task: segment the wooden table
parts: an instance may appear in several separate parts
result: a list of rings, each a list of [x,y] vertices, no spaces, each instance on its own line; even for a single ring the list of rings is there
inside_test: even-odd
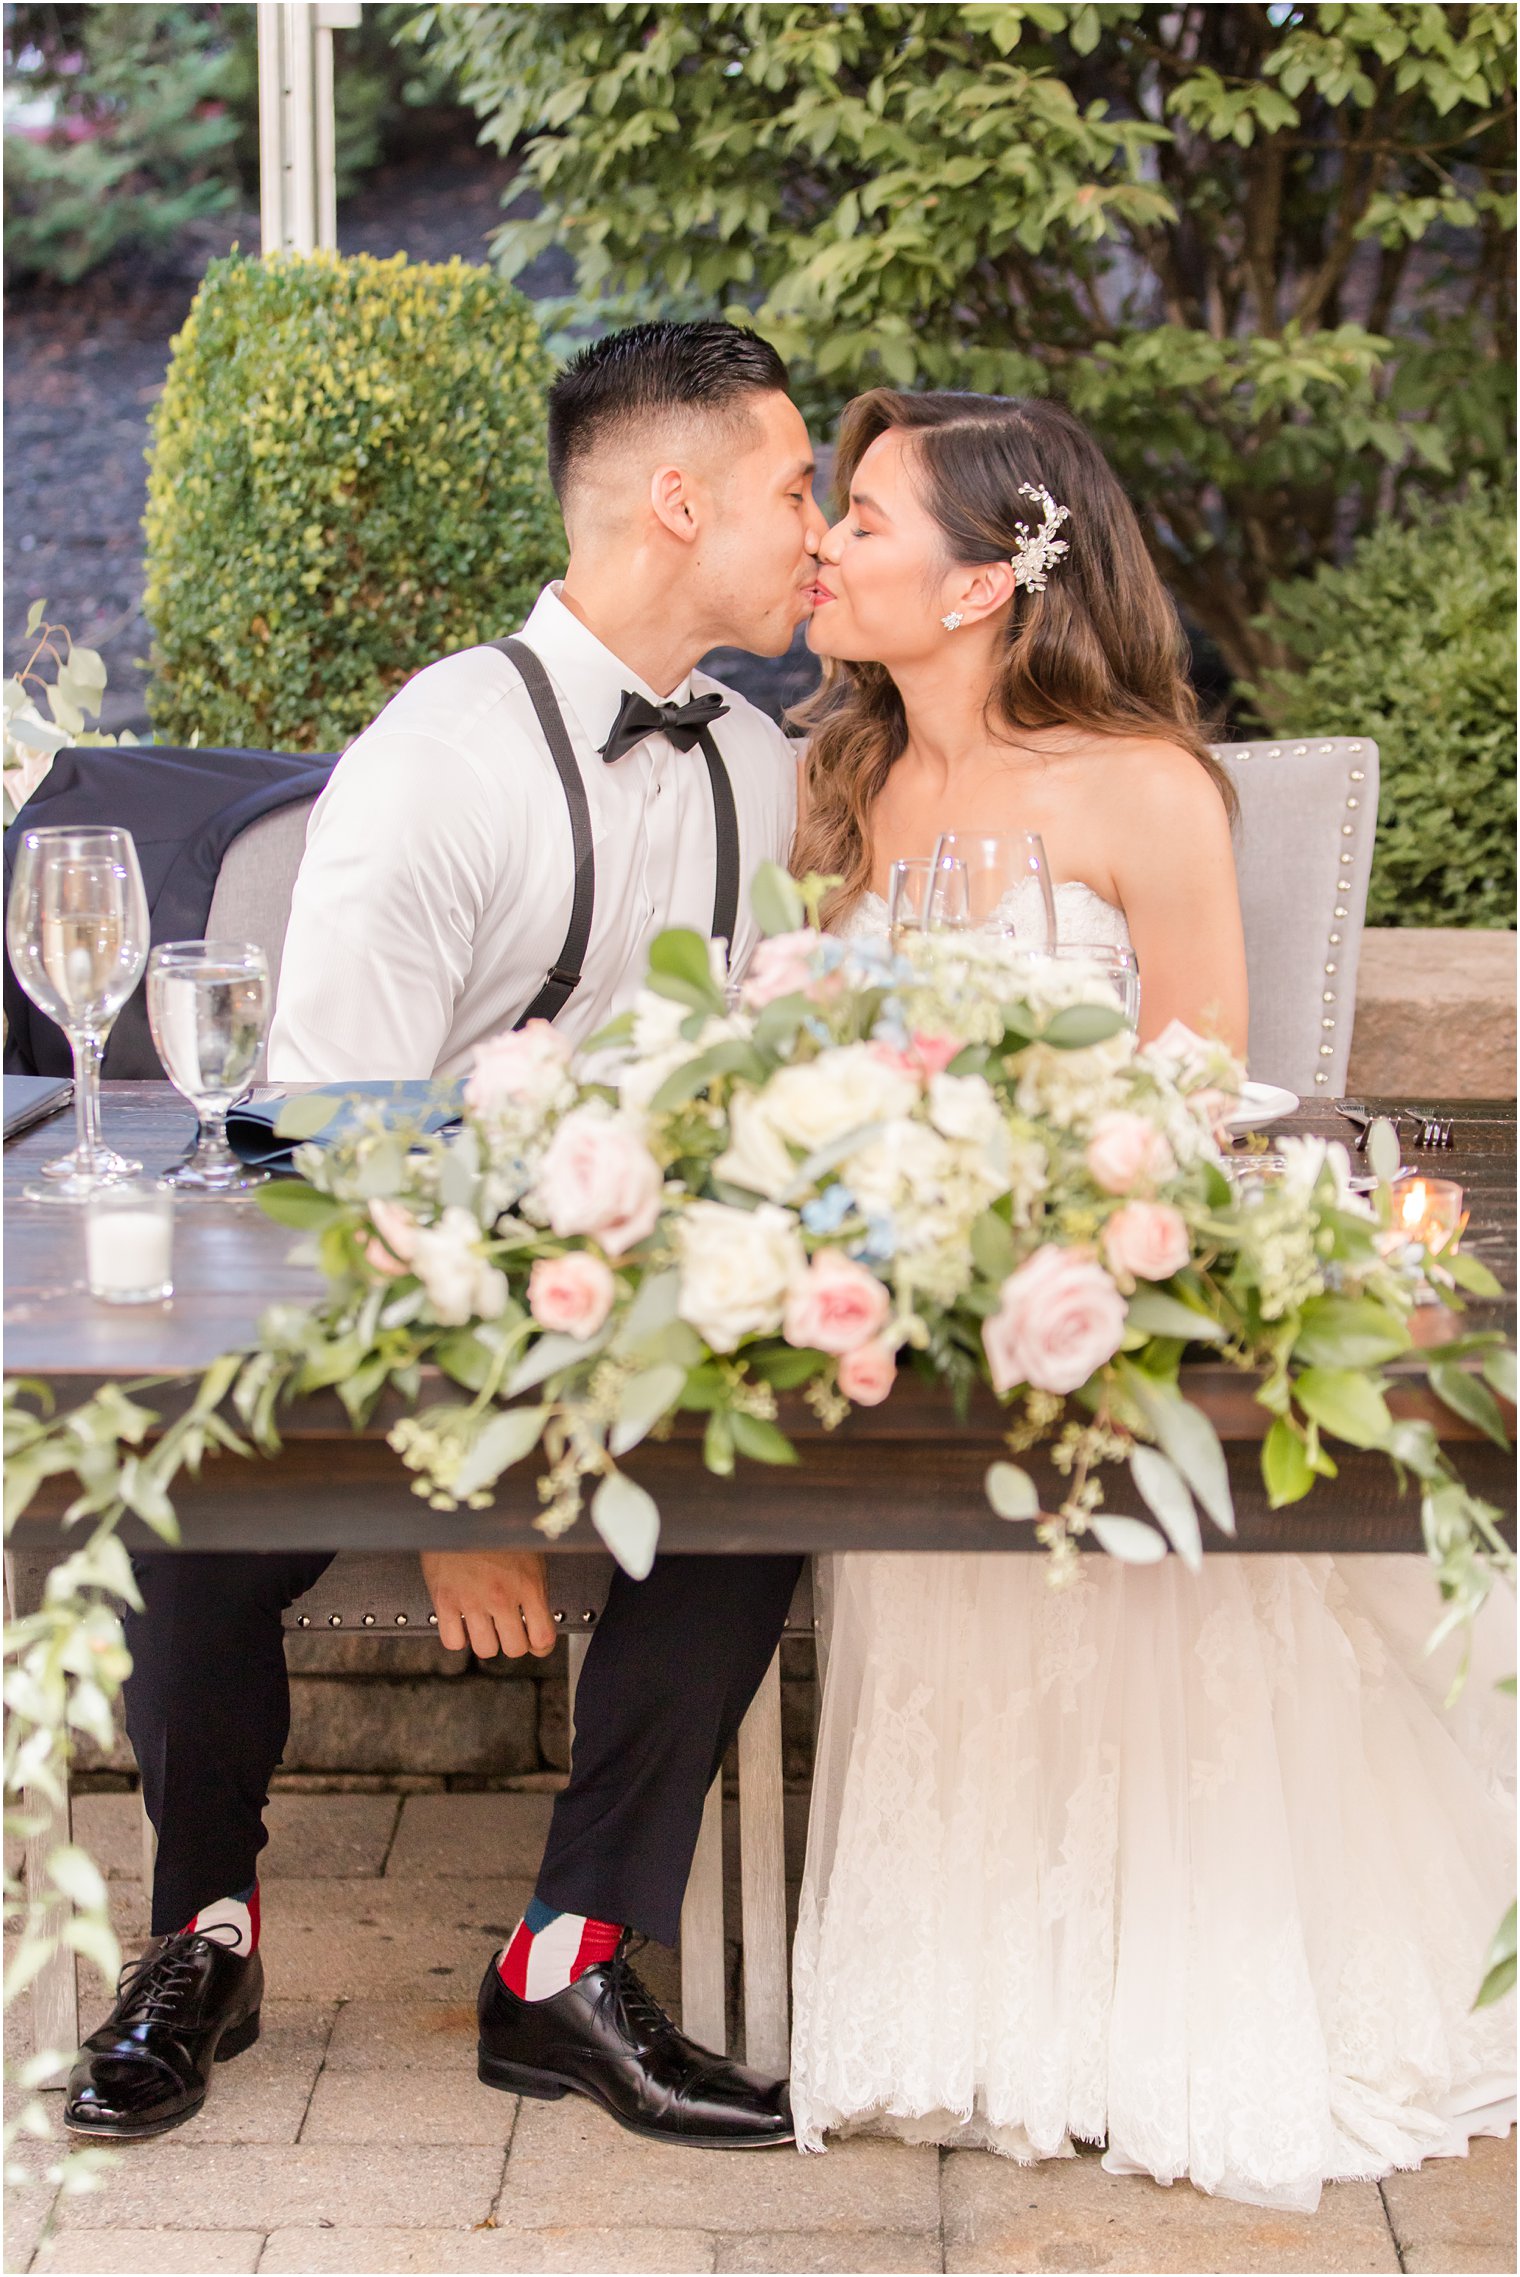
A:
[[[700,1462],[701,1417],[681,1417],[669,1441],[640,1448],[626,1465],[657,1497],[669,1550],[1029,1549],[1032,1535],[993,1516],[981,1489],[986,1466],[1001,1453],[1006,1417],[989,1393],[978,1396],[962,1426],[941,1389],[906,1375],[882,1408],[856,1412],[828,1435],[798,1398],[783,1400],[781,1420],[804,1457],[795,1470],[741,1462],[732,1480],[715,1479]],[[62,1404],[73,1404],[106,1381],[197,1368],[248,1338],[267,1304],[317,1294],[315,1273],[288,1261],[295,1240],[247,1198],[183,1197],[177,1205],[174,1301],[158,1308],[114,1308],[91,1301],[84,1284],[81,1213],[22,1200],[20,1186],[71,1139],[67,1123],[55,1118],[6,1150],[6,1372],[48,1378]],[[328,1394],[288,1409],[280,1421],[286,1449],[276,1460],[219,1458],[174,1490],[186,1548],[375,1549],[486,1545],[539,1547],[534,1465],[507,1474],[491,1511],[436,1514],[410,1492],[410,1475],[383,1441],[400,1408],[392,1402],[358,1435]],[[1386,1458],[1336,1447],[1340,1477],[1278,1514],[1267,1509],[1257,1457],[1268,1419],[1240,1373],[1203,1358],[1184,1366],[1185,1389],[1211,1415],[1228,1454],[1242,1550],[1419,1550],[1418,1495],[1399,1496]],[[1502,1302],[1472,1305],[1460,1321],[1436,1307],[1415,1315],[1425,1345],[1477,1327],[1515,1330],[1515,1103],[1415,1103],[1453,1117],[1456,1146],[1422,1163],[1465,1186],[1472,1215],[1467,1244],[1504,1282]],[[1391,1368],[1395,1412],[1430,1418],[1468,1483],[1511,1515],[1515,1506],[1513,1461],[1432,1398],[1418,1350]],[[156,1173],[180,1157],[191,1137],[191,1113],[166,1085],[105,1086],[105,1136]],[[55,1544],[69,1486],[51,1481],[12,1535],[16,1548]],[[1344,1137],[1348,1128],[1327,1104],[1312,1103],[1281,1128]],[[1037,1457],[1026,1459],[1050,1508],[1060,1499],[1054,1473]],[[599,1551],[599,1540],[584,1519],[559,1547]],[[133,1520],[122,1531],[131,1547],[153,1538]],[[177,1399],[165,1392],[148,1400],[169,1414]],[[1232,1546],[1206,1524],[1209,1549]]]

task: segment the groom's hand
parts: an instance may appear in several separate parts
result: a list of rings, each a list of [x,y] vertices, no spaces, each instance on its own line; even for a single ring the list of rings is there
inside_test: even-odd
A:
[[[558,1634],[548,1605],[545,1560],[539,1553],[488,1552],[428,1552],[421,1555],[422,1573],[437,1615],[439,1640],[448,1650],[470,1647],[478,1657],[490,1658],[500,1650],[512,1658],[529,1653],[542,1658],[551,1652]]]

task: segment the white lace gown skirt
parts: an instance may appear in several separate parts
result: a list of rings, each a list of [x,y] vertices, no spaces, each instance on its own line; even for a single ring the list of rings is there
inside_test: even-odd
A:
[[[1069,2154],[1073,2137],[1108,2143],[1105,2165],[1265,2205],[1312,2210],[1325,2179],[1381,2175],[1506,2130],[1514,2087],[1513,2001],[1472,2013],[1487,1946],[1515,1887],[1509,1703],[1493,1684],[1514,1663],[1509,1604],[1494,1603],[1456,1711],[1440,1706],[1453,1665],[1420,1658],[1439,1605],[1423,1559],[1211,1555],[1195,1577],[1174,1559],[1140,1570],[1091,1555],[1074,1587],[1052,1591],[1038,1556],[854,1555],[833,1562],[834,1612],[795,1964],[793,2104],[804,2149],[848,2128],[990,2147],[1022,2160]]]

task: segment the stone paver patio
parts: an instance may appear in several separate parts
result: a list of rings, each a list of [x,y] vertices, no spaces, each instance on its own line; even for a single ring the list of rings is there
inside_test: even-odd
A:
[[[55,2193],[43,2182],[8,2193],[6,2268],[44,2272],[622,2272],[749,2271],[1507,2272],[1516,2268],[1514,2142],[1480,2141],[1468,2161],[1437,2162],[1419,2174],[1331,2188],[1314,2217],[1274,2214],[1103,2172],[1095,2154],[1025,2169],[988,2155],[855,2140],[816,2158],[676,2152],[636,2141],[584,2103],[519,2103],[475,2081],[473,1996],[489,1947],[509,1930],[527,1896],[550,1801],[544,1794],[281,1794],[274,1798],[265,1867],[264,1947],[270,1983],[259,2046],[218,2072],[206,2111],[161,2141],[123,2151],[101,2190],[63,2203],[50,2241],[38,2244]],[[78,1804],[79,1836],[109,1869],[120,1931],[128,1947],[145,1931],[135,1797],[98,1794]],[[674,1962],[651,1949],[645,1974],[675,2004]],[[103,2003],[91,1982],[85,2012],[93,2022]],[[40,2176],[47,2154],[24,2152]]]

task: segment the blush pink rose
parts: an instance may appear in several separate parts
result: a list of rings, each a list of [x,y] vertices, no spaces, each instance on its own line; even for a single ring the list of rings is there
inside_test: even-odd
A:
[[[784,995],[807,992],[813,983],[812,961],[821,937],[812,929],[801,929],[762,940],[753,953],[743,984],[744,1002],[757,1009]]]
[[[402,1205],[384,1198],[376,1198],[369,1204],[369,1215],[379,1237],[366,1236],[361,1239],[364,1253],[372,1269],[385,1277],[401,1277],[411,1269],[421,1228],[412,1213]]]
[[[795,1347],[821,1350],[835,1355],[850,1353],[877,1335],[890,1315],[890,1297],[885,1287],[873,1274],[838,1250],[821,1250],[793,1284],[785,1306],[782,1334]]]
[[[1111,1270],[1123,1280],[1166,1281],[1189,1261],[1190,1247],[1186,1223],[1178,1210],[1169,1204],[1132,1200],[1121,1207],[1106,1223],[1102,1237],[1104,1253]]]
[[[1156,1185],[1176,1169],[1175,1157],[1165,1135],[1144,1116],[1121,1110],[1102,1115],[1095,1124],[1086,1151],[1086,1164],[1096,1183],[1108,1194],[1125,1195],[1142,1185]]]
[[[532,1266],[528,1287],[529,1308],[533,1317],[545,1330],[587,1340],[597,1333],[609,1314],[616,1291],[612,1272],[603,1260],[583,1251],[552,1259],[540,1259]]]
[[[1061,1395],[1076,1390],[1118,1349],[1125,1328],[1126,1304],[1112,1278],[1088,1251],[1051,1246],[1040,1249],[1003,1283],[998,1310],[984,1322],[983,1339],[994,1386],[1001,1394],[1020,1384]]]
[[[633,1120],[588,1106],[572,1110],[559,1125],[540,1166],[535,1197],[553,1232],[560,1236],[590,1235],[610,1254],[617,1256],[647,1236],[658,1221],[663,1195],[663,1176]]]
[[[893,1387],[897,1374],[896,1354],[885,1343],[875,1339],[841,1356],[837,1371],[839,1388],[847,1399],[858,1406],[873,1406],[883,1403]]]
[[[555,1102],[567,1092],[566,1074],[572,1047],[547,1020],[535,1019],[521,1028],[492,1037],[478,1046],[465,1088],[465,1103],[476,1113],[490,1114],[517,1102],[529,1101],[545,1105]]]
[[[880,1041],[871,1047],[877,1059],[899,1072],[926,1083],[945,1070],[965,1047],[959,1038],[925,1030],[914,1030],[908,1047],[900,1049]]]

